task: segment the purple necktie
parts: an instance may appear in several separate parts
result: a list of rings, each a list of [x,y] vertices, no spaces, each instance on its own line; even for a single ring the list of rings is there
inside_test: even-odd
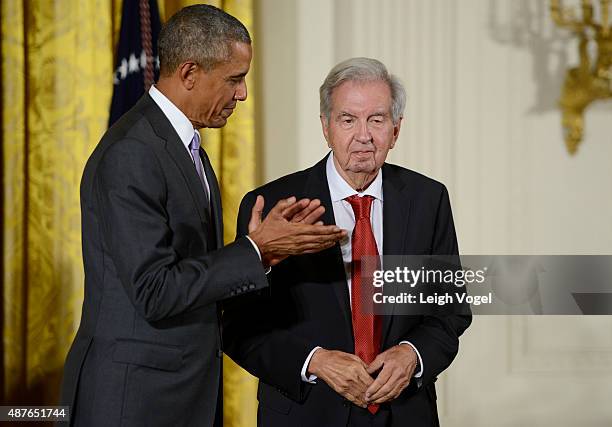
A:
[[[190,150],[196,169],[198,175],[202,183],[206,197],[206,198],[209,203],[209,196],[206,181],[205,175],[199,151],[200,147],[200,137],[198,132],[194,132],[194,135],[189,146]]]

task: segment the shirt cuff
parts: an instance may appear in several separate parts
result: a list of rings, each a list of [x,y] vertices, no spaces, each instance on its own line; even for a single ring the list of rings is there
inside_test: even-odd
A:
[[[303,365],[301,372],[301,377],[302,381],[313,384],[317,384],[316,383],[317,376],[314,375],[306,376],[308,366],[312,357],[317,350],[323,348],[319,346],[318,346],[311,350],[311,351],[307,357]]]
[[[418,358],[419,362],[420,369],[419,372],[413,374],[414,379],[415,378],[420,378],[423,374],[423,369],[424,367],[422,359],[420,354],[416,347],[410,342],[408,341],[402,341],[398,344],[407,344],[411,346],[415,352]]]
[[[254,248],[261,262],[262,259],[261,254],[261,253],[256,243],[247,235],[245,237],[250,241]],[[266,275],[270,273],[272,267],[268,266],[265,271],[265,273]]]
[[[260,260],[262,259],[261,257],[261,253],[256,243],[247,235],[245,237],[250,241],[254,248]]]

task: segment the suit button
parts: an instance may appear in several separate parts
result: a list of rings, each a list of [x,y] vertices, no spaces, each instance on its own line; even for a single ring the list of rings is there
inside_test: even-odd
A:
[[[348,407],[350,406],[350,402],[346,399],[345,400],[344,398],[342,403],[344,407]]]
[[[217,356],[218,358],[222,358],[223,354],[223,351],[221,349],[217,349]]]
[[[248,289],[251,290],[255,289],[256,285],[255,287],[255,284],[251,284],[253,283],[249,284]]]

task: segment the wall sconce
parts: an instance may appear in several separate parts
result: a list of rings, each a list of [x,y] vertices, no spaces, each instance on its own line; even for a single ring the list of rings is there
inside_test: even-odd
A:
[[[579,54],[580,62],[578,66],[567,71],[559,104],[562,110],[562,120],[565,136],[565,143],[570,154],[574,154],[583,138],[584,126],[584,109],[594,101],[612,98],[612,34],[610,20],[610,6],[611,0],[599,0],[599,10],[600,22],[595,22],[593,0],[581,0],[581,19],[577,19],[574,9],[562,6],[562,0],[551,0],[550,7],[552,18],[558,26],[571,30],[579,38]],[[588,46],[590,42],[596,42],[596,59],[592,61]]]

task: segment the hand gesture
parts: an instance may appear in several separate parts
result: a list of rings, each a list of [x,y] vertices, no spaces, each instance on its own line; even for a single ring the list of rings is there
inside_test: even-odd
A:
[[[298,201],[293,197],[279,201],[262,221],[262,214],[264,207],[264,197],[259,195],[253,208],[248,227],[249,231],[249,236],[257,245],[260,251],[264,265],[273,267],[288,256],[316,252],[329,248],[346,236],[347,232],[334,225],[324,225],[318,220],[325,210],[318,200],[302,199]]]
[[[316,376],[326,382],[331,388],[344,397],[355,404],[366,409],[367,405],[365,398],[366,391],[374,381],[368,373],[366,369],[367,365],[356,355],[334,350],[327,350],[322,348],[315,351],[310,361],[308,369],[308,373]]]
[[[410,345],[405,344],[401,344],[390,348],[377,356],[367,368],[367,372],[371,375],[380,370],[376,378],[366,391],[365,398],[368,404],[379,404],[387,402],[397,398],[402,391],[407,387],[413,375],[417,362],[417,356],[414,350]]]

